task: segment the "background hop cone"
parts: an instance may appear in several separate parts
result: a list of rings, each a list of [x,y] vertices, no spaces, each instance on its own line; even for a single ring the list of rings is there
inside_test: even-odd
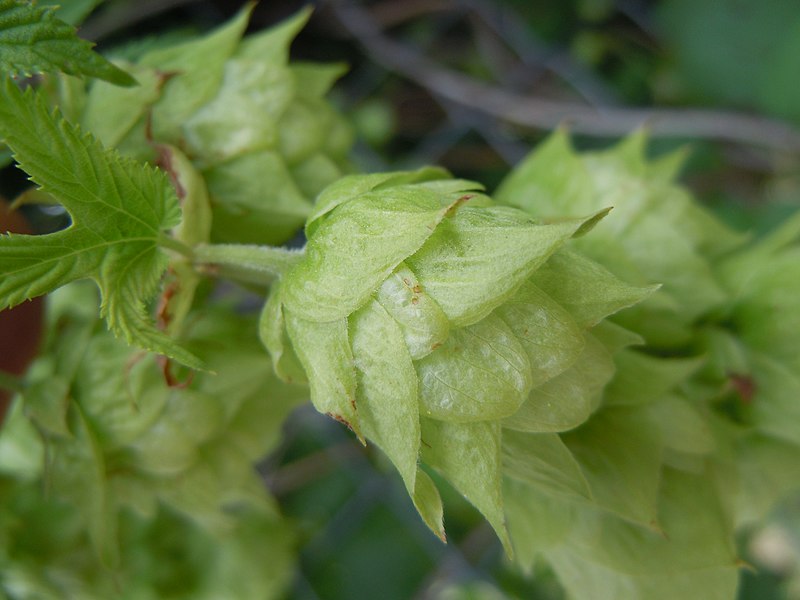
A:
[[[580,218],[538,221],[519,210],[495,205],[474,182],[450,179],[442,169],[428,168],[417,171],[346,177],[323,191],[307,224],[308,243],[303,261],[289,271],[273,289],[262,316],[261,337],[272,356],[277,374],[287,379],[307,377],[314,407],[348,425],[361,440],[370,439],[387,454],[399,471],[423,518],[442,538],[441,501],[427,476],[419,468],[419,460],[439,471],[484,514],[510,550],[504,526],[501,445],[503,427],[532,431],[558,431],[576,426],[595,410],[601,389],[614,371],[609,349],[622,329],[607,330],[607,343],[589,332],[607,315],[644,298],[654,289],[628,286],[595,263],[563,248],[572,237],[587,232],[607,211]],[[550,294],[577,288],[580,279],[584,290],[560,304]]]
[[[195,597],[214,598],[234,593],[239,597],[279,598],[290,582],[294,553],[294,530],[283,518],[254,467],[280,441],[280,425],[290,410],[305,400],[307,390],[277,381],[256,337],[253,317],[209,311],[193,315],[194,326],[186,342],[219,376],[201,371],[179,385],[168,385],[158,361],[132,349],[103,329],[95,318],[97,297],[89,285],[71,284],[50,296],[48,317],[59,333],[48,338],[43,357],[35,363],[31,378],[0,439],[3,452],[0,461],[0,496],[8,514],[0,523],[0,554],[3,558],[4,582],[15,581],[22,596],[106,598],[117,596],[121,588],[129,598],[167,596],[176,585],[191,589]],[[11,454],[28,457],[21,466],[8,458]],[[240,386],[244,372],[248,383]]]
[[[558,436],[559,453],[546,451],[507,463],[505,489],[509,529],[520,563],[530,569],[537,560],[547,561],[573,596],[656,598],[691,597],[727,598],[735,594],[738,564],[733,539],[735,527],[762,518],[776,501],[796,485],[800,452],[796,340],[798,335],[796,285],[799,220],[793,219],[755,245],[717,220],[672,181],[682,158],[678,153],[651,162],[644,155],[645,136],[638,133],[606,152],[579,154],[570,147],[566,133],[558,132],[519,165],[500,186],[496,197],[539,217],[556,213],[574,215],[614,203],[614,215],[574,245],[610,270],[635,282],[662,282],[659,292],[612,319],[644,337],[644,348],[625,348],[614,355],[615,372],[598,402],[600,408],[578,429]],[[545,440],[507,438],[503,440],[507,456]]]
[[[86,87],[82,80],[61,75],[59,84],[52,87],[67,118],[94,134],[104,145],[141,159],[156,160],[158,144],[171,144],[187,154],[207,185],[213,211],[212,240],[245,243],[280,243],[292,237],[312,211],[312,201],[321,189],[348,171],[347,155],[352,145],[352,133],[346,121],[323,97],[345,69],[342,64],[289,63],[289,44],[311,15],[309,9],[274,27],[242,39],[253,4],[249,4],[228,23],[201,37],[178,43],[161,42],[158,48],[136,43],[117,52],[117,64],[137,78],[140,86],[123,88],[98,80]]]

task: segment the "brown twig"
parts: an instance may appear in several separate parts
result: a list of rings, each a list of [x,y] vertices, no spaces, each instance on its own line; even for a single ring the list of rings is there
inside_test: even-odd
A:
[[[344,3],[333,0],[331,4],[339,21],[346,31],[360,42],[375,62],[415,82],[437,96],[484,113],[519,127],[550,130],[564,124],[573,132],[587,135],[615,137],[625,135],[645,125],[654,136],[704,138],[758,146],[791,153],[800,153],[800,131],[788,124],[777,120],[737,112],[700,109],[654,109],[627,107],[598,107],[526,96],[484,83],[441,66],[409,47],[386,37],[367,12],[351,2]]]

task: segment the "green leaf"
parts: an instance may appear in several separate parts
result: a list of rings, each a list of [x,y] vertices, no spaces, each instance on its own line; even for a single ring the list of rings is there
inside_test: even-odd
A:
[[[576,431],[561,435],[562,439],[577,460],[589,484],[593,497],[598,505],[625,519],[656,531],[661,529],[657,507],[662,449],[661,436],[649,420],[647,414],[628,409],[604,409]]]
[[[263,309],[259,323],[259,335],[262,342],[269,352],[271,357],[274,370],[277,376],[286,382],[295,382],[302,383],[307,381],[305,373],[293,348],[286,332],[280,289],[280,282],[276,282],[271,288],[267,301]]]
[[[254,4],[247,4],[233,19],[204,37],[168,47],[151,50],[140,59],[140,65],[154,68],[164,73],[175,73],[163,88],[163,95],[152,111],[152,134],[155,139],[177,144],[182,137],[184,124],[195,112],[214,98],[221,86],[226,61],[232,56],[237,47],[247,25]]]
[[[453,330],[443,345],[417,362],[416,366],[420,384],[420,404],[422,414],[437,419],[460,422],[496,420],[513,414],[525,399],[531,387],[531,371],[526,351],[517,340],[511,329],[498,317],[491,315],[471,326]]]
[[[145,349],[164,354],[194,368],[201,367],[200,361],[152,326],[145,309],[145,302],[154,295],[168,259],[159,246],[165,240],[163,231],[176,225],[180,219],[180,210],[172,188],[164,175],[148,167],[120,157],[51,112],[43,96],[29,91],[23,94],[10,82],[5,83],[0,104],[0,134],[14,150],[17,161],[45,191],[57,198],[70,213],[73,223],[68,229],[44,236],[7,235],[0,238],[0,266],[5,275],[0,284],[0,306],[12,306],[28,298],[44,294],[76,279],[93,278],[100,288],[103,296],[102,311],[113,333]]]
[[[577,360],[585,345],[583,333],[569,313],[547,295],[530,282],[526,282],[509,301],[495,310],[494,314],[503,320],[513,332],[527,353],[531,367],[533,387],[537,387],[565,370]]]
[[[736,448],[735,465],[740,475],[736,498],[736,526],[746,525],[764,519],[774,509],[775,503],[798,489],[800,480],[800,463],[797,459],[798,445],[757,433],[752,433],[739,441]]]
[[[538,222],[518,210],[505,207],[474,207],[466,206],[459,209],[449,218],[443,221],[422,248],[407,260],[408,265],[417,275],[423,287],[444,311],[453,325],[462,326],[477,322],[511,297],[525,280],[561,245],[594,217],[549,223]]]
[[[283,283],[284,302],[298,317],[319,322],[326,322],[345,317],[364,304],[398,265],[421,246],[445,216],[449,207],[442,207],[439,195],[421,188],[406,186],[392,188],[379,192],[367,192],[340,206],[318,227],[308,241],[305,261],[287,274]]]
[[[365,436],[383,450],[395,465],[404,480],[409,493],[414,494],[420,442],[419,407],[417,399],[418,381],[410,355],[404,343],[401,329],[383,308],[373,300],[351,316],[349,320],[357,382],[356,403],[360,425]]]
[[[164,384],[161,371],[154,361],[144,358],[126,368],[126,364],[131,358],[131,350],[122,342],[101,331],[90,340],[82,355],[76,371],[69,382],[73,395],[78,399],[87,418],[91,420],[99,443],[109,449],[120,448],[133,442],[158,423],[171,394]],[[67,346],[56,348],[56,352],[67,352]]]
[[[165,81],[165,76],[154,69],[135,65],[125,65],[126,69],[136,78],[140,85],[133,87],[123,88],[99,81],[93,83],[87,95],[84,108],[80,117],[80,124],[83,129],[90,132],[106,147],[118,147],[138,124],[142,129],[141,144],[147,144],[144,134],[144,120],[148,107],[160,97],[161,89]]]
[[[119,563],[119,545],[117,529],[117,506],[115,500],[109,492],[106,477],[106,467],[102,450],[85,417],[79,407],[74,407],[71,413],[72,437],[52,440],[49,451],[52,457],[51,462],[47,465],[49,481],[52,493],[78,508],[85,528],[88,532],[93,549],[102,564],[109,568],[115,568]]]
[[[321,192],[315,204],[315,209],[309,217],[307,223],[307,235],[311,237],[320,219],[331,212],[337,207],[350,201],[365,193],[402,185],[436,180],[449,177],[449,172],[439,167],[423,167],[415,171],[402,171],[370,174],[366,175],[347,175],[332,183]]]
[[[504,430],[502,447],[504,476],[524,482],[550,494],[577,500],[591,499],[591,491],[578,463],[560,437],[556,434],[547,433],[535,434]]]
[[[55,10],[50,7],[39,7],[29,2],[18,0],[0,0],[0,71],[15,77],[19,75],[28,76],[37,73],[61,71],[68,74],[95,77],[120,85],[129,86],[137,84],[132,77],[92,51],[93,44],[77,37],[75,28],[59,19]]]
[[[647,355],[637,351],[627,349],[615,354],[614,359],[617,370],[617,374],[606,390],[605,401],[607,405],[629,405],[646,404],[657,400],[678,387],[697,371],[704,363],[704,357],[682,358],[661,358]]]
[[[532,390],[517,412],[503,420],[503,426],[510,429],[535,433],[567,431],[576,427],[587,420],[598,407],[604,386],[610,381],[614,374],[614,365],[611,357],[605,347],[590,334],[584,334],[585,344],[581,353],[570,367],[557,376]]]
[[[568,542],[547,552],[546,558],[569,593],[576,598],[655,600],[672,600],[678,598],[707,598],[715,600],[728,600],[735,597],[738,579],[737,565],[730,523],[719,501],[712,472],[692,475],[665,468],[658,507],[664,534],[649,531],[607,515],[582,513],[573,522],[574,528]]]
[[[545,556],[556,546],[565,540],[573,526],[580,508],[570,502],[565,502],[563,497],[550,495],[537,485],[531,485],[515,478],[505,477],[503,483],[504,506],[507,517],[508,530],[514,549],[514,562],[520,565],[526,574],[530,574],[540,554]]]
[[[282,156],[274,150],[264,150],[243,155],[203,171],[212,200],[213,218],[212,239],[216,242],[259,244],[277,244],[285,242],[300,228],[313,207],[299,187],[297,179],[288,169]],[[270,186],[264,186],[264,181],[270,181]]]
[[[564,248],[554,254],[533,276],[532,281],[569,312],[582,327],[592,327],[608,316],[642,301],[658,289],[658,286],[639,287],[625,283],[596,262],[576,252]]]
[[[278,145],[278,131],[277,122],[294,100],[295,96],[294,81],[290,70],[283,64],[273,64],[261,58],[246,60],[235,55],[225,63],[222,84],[216,96],[197,110],[183,125],[186,143],[192,154],[201,156],[204,166],[217,164],[251,152],[275,149]],[[321,130],[316,135],[323,135]]]
[[[682,453],[703,455],[713,452],[717,445],[712,431],[708,424],[707,419],[699,409],[686,399],[674,396],[667,396],[656,401],[649,405],[647,410],[652,421],[659,429],[666,448]]]
[[[450,324],[445,314],[432,298],[425,293],[415,274],[402,262],[397,268],[383,283],[376,293],[376,298],[387,312],[396,320],[403,334],[404,342],[410,353],[412,358],[416,360],[424,357],[443,344],[449,335]]]
[[[57,17],[72,25],[76,25],[83,21],[103,0],[47,0],[38,2],[39,5],[57,6]]]
[[[493,196],[497,202],[519,207],[528,212],[546,217],[560,217],[565,215],[588,214],[598,209],[597,205],[591,193],[592,187],[589,172],[580,156],[575,152],[570,143],[570,138],[566,128],[559,128],[513,169],[503,181]]]
[[[422,418],[422,452],[423,460],[438,471],[481,512],[496,532],[508,554],[513,553],[506,528],[502,494],[500,431],[498,423],[481,422],[475,423],[451,423]]]
[[[428,474],[422,470],[418,469],[415,480],[415,486],[412,498],[414,505],[423,521],[438,538],[446,543],[446,537],[443,522],[443,507],[441,498],[438,490],[435,484]]]
[[[750,409],[753,424],[761,431],[794,444],[800,444],[800,385],[800,376],[797,371],[780,362],[756,353],[752,358],[755,392]]]
[[[295,351],[307,375],[311,390],[311,401],[317,410],[341,422],[350,428],[363,441],[356,401],[356,375],[353,355],[348,336],[347,319],[325,323],[320,323],[299,318],[287,307],[284,311],[287,329]]]

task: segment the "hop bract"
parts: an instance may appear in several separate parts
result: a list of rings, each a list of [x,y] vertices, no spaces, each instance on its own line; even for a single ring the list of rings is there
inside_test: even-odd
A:
[[[262,316],[262,338],[272,355],[277,373],[287,379],[307,376],[315,408],[347,424],[362,439],[374,441],[394,462],[421,511],[419,458],[443,472],[483,512],[499,533],[503,528],[499,467],[502,426],[531,431],[551,431],[572,428],[591,414],[600,390],[614,370],[606,348],[587,331],[607,315],[648,295],[653,289],[628,286],[594,263],[562,248],[573,237],[589,230],[607,211],[572,219],[535,220],[518,209],[496,206],[474,182],[452,179],[441,169],[427,168],[419,171],[346,177],[323,191],[306,226],[308,241],[303,261],[289,271],[274,289]],[[572,394],[559,388],[558,375],[580,363],[569,383]],[[550,296],[554,291],[566,298],[563,306]]]

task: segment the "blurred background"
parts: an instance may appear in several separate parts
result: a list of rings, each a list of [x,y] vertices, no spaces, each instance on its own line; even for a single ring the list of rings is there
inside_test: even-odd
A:
[[[556,127],[567,126],[578,149],[604,147],[642,126],[650,130],[653,156],[685,145],[690,149],[681,179],[712,210],[735,227],[763,232],[800,207],[800,1],[792,0],[398,0],[314,2],[315,13],[292,47],[293,58],[346,63],[350,69],[333,91],[333,100],[348,117],[359,138],[353,158],[357,170],[372,171],[440,164],[460,177],[480,180],[491,190],[510,169]],[[526,579],[503,559],[499,542],[474,509],[443,483],[449,544],[444,546],[421,524],[397,476],[378,452],[361,447],[343,427],[305,407],[287,421],[282,446],[261,468],[265,481],[302,532],[301,558],[290,599],[490,598],[555,599],[563,597],[552,575],[544,571]],[[166,35],[181,37],[211,28],[233,15],[245,2],[216,0],[113,0],[101,4],[81,25],[81,36],[98,42],[101,52],[136,37]],[[753,568],[742,570],[741,600],[800,599],[800,496],[781,502],[768,522],[740,537],[742,554]],[[250,30],[268,27],[308,4],[299,0],[263,0],[255,9]],[[57,218],[32,208],[29,216],[40,231],[58,229]],[[76,23],[99,2],[69,2]],[[24,183],[13,175],[3,178],[3,195],[11,198]]]

